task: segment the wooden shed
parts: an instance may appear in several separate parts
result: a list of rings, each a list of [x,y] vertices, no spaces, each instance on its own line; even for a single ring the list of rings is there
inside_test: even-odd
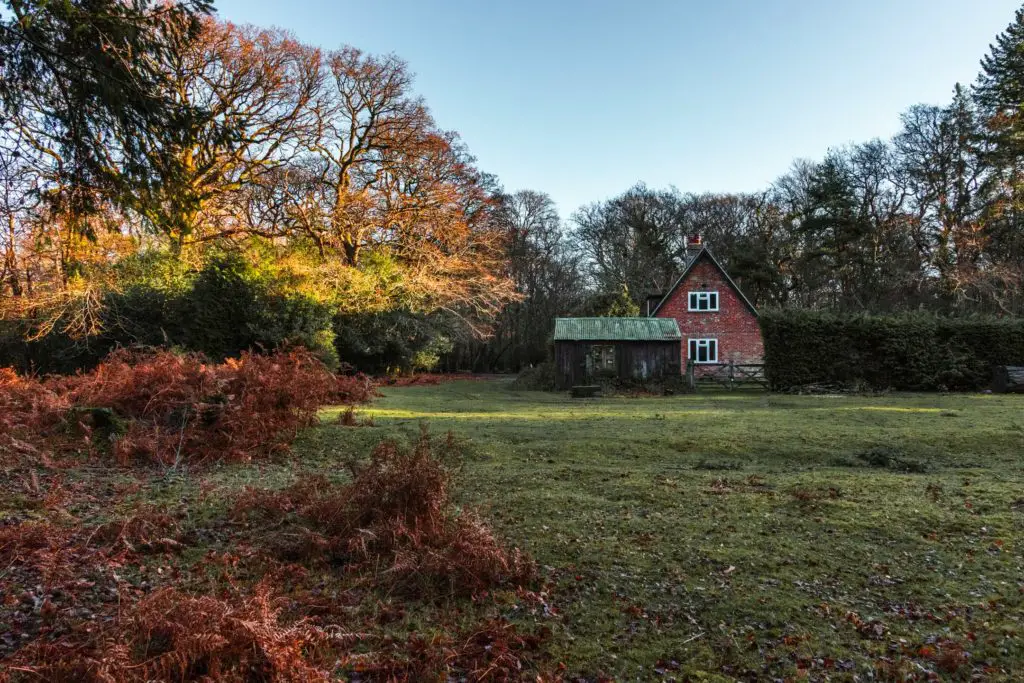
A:
[[[557,384],[564,389],[579,385],[589,385],[609,380],[660,381],[668,378],[675,379],[681,377],[681,334],[676,320],[667,318],[559,318],[555,320],[554,343],[554,355]]]

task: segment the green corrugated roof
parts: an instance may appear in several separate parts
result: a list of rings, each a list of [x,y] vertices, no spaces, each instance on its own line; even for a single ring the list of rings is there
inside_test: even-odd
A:
[[[670,341],[682,339],[676,319],[662,318],[613,318],[557,318],[555,322],[554,341]]]

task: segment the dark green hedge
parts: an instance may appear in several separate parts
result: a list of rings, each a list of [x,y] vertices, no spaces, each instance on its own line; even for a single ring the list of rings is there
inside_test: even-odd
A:
[[[452,350],[452,343],[447,335],[448,329],[443,319],[402,309],[374,313],[362,313],[336,316],[334,320],[335,346],[340,360],[363,372],[374,374],[433,370],[442,355]]]
[[[812,384],[834,384],[853,389],[876,390],[978,390],[990,385],[994,365],[1024,365],[1024,318],[991,319],[953,318],[924,315],[888,316],[846,316],[810,311],[763,312],[760,320],[764,339],[766,372],[773,390],[785,391]]]

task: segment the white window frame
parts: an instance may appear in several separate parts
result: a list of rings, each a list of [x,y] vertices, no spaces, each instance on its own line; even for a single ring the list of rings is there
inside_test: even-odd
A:
[[[719,344],[717,338],[690,338],[688,341],[687,356],[688,360],[697,364],[714,364],[718,363],[718,358]],[[706,351],[706,360],[698,360],[702,346]],[[712,349],[714,353],[711,353]]]
[[[691,312],[715,312],[719,311],[720,296],[718,291],[688,291],[688,310]],[[714,304],[712,307],[712,299]],[[704,307],[700,307],[703,303]]]

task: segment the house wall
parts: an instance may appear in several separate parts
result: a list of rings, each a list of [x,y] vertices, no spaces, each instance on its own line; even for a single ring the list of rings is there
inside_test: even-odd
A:
[[[682,335],[681,353],[682,367],[687,365],[688,342],[689,338],[718,338],[718,362],[759,363],[763,361],[763,342],[757,317],[728,282],[721,272],[707,256],[703,255],[660,308],[655,317],[676,319]],[[689,291],[717,291],[719,295],[719,312],[689,312],[688,307],[688,295]]]
[[[615,364],[614,377],[639,381],[658,380],[668,377],[677,377],[681,374],[679,341],[555,341],[555,354],[556,378],[559,388],[566,389],[576,385],[593,384],[605,379],[588,371],[587,358],[595,345],[611,345],[615,347]]]

